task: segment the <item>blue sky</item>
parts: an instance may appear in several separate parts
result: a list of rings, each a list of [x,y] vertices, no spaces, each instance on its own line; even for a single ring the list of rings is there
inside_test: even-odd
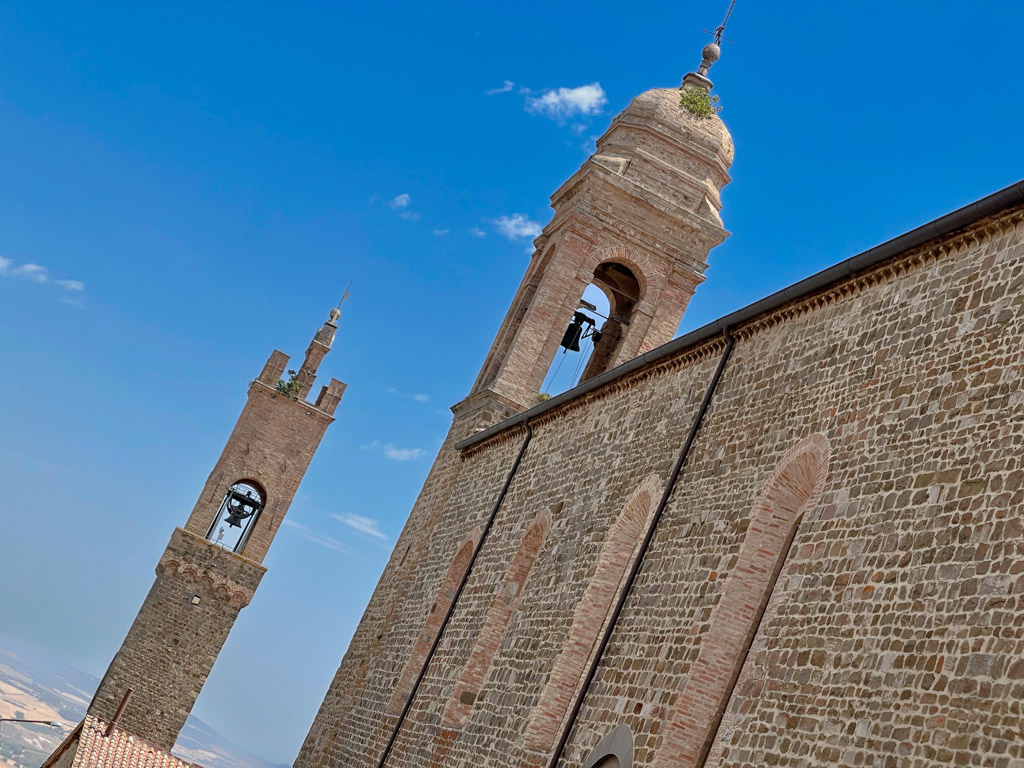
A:
[[[0,410],[0,630],[101,675],[142,602],[172,528],[183,523],[244,402],[246,387],[275,347],[297,358],[350,281],[354,282],[335,346],[321,370],[348,382],[348,392],[266,561],[269,571],[252,605],[241,613],[195,713],[252,751],[286,762],[296,753],[450,421],[448,407],[466,394],[525,268],[530,236],[551,217],[546,199],[580,164],[613,115],[646,88],[672,86],[699,63],[699,52],[727,2],[662,3],[616,3],[130,3],[0,2],[0,347],[7,384]],[[740,3],[727,33],[734,40],[711,72],[737,152],[721,215],[733,237],[711,253],[708,278],[692,302],[680,330],[689,330],[840,260],[1024,177],[1019,41],[1024,5],[1012,2]]]

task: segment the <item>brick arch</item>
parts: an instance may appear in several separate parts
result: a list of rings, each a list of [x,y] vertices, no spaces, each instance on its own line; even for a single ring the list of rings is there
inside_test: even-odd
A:
[[[574,611],[569,634],[553,665],[548,681],[530,715],[524,738],[524,745],[528,750],[547,753],[552,749],[562,728],[575,692],[579,686],[625,576],[633,561],[663,488],[657,475],[652,474],[643,480],[631,495],[608,531],[601,549],[594,574]]]
[[[701,764],[714,737],[719,722],[791,545],[803,515],[817,504],[821,497],[828,471],[830,447],[824,435],[815,434],[803,440],[787,452],[767,479],[752,506],[750,523],[735,565],[727,578],[708,632],[701,642],[697,659],[690,669],[666,726],[655,764],[658,768],[695,768]]]
[[[662,288],[658,273],[647,254],[629,247],[620,245],[602,247],[592,250],[588,255],[581,271],[588,275],[592,276],[596,267],[605,262],[615,262],[627,267],[634,273],[641,286],[641,296],[638,304],[650,304],[655,302]]]
[[[444,712],[429,765],[433,768],[442,768],[455,740],[474,709],[479,693],[489,676],[492,665],[514,615],[518,609],[530,573],[542,549],[551,525],[551,514],[545,510],[538,514],[523,536],[519,549],[510,564],[485,618],[484,622]]]
[[[461,544],[446,572],[423,626],[417,637],[394,690],[387,709],[388,714],[395,715],[400,714],[422,668],[460,583],[465,575],[480,537],[480,530],[474,530]]]

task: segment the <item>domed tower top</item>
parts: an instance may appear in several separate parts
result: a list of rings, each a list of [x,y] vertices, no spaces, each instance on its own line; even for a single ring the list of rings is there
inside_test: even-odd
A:
[[[609,300],[609,314],[593,338],[593,349],[580,380],[586,380],[671,340],[697,285],[703,281],[709,251],[728,236],[719,215],[721,190],[728,182],[734,150],[732,138],[719,117],[708,72],[721,53],[716,42],[704,47],[700,68],[686,76],[681,87],[649,89],[632,100],[597,141],[595,153],[550,197],[554,216],[534,243],[537,251],[467,402],[489,391],[515,412],[535,404],[551,362],[587,306],[580,300],[589,283],[601,290]],[[580,349],[570,339],[568,349]]]

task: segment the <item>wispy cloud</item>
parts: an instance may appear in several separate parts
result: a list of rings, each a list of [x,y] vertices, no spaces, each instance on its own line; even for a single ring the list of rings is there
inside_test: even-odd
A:
[[[421,218],[419,213],[411,210],[410,207],[412,201],[410,195],[406,193],[402,193],[393,198],[387,205],[393,209],[399,212],[399,217],[411,221],[417,221]]]
[[[390,394],[397,395],[404,398],[408,398],[420,402],[425,402],[429,401],[429,396],[424,393],[408,393],[401,390],[396,387],[388,387],[386,391]]]
[[[523,214],[516,213],[509,216],[501,216],[493,221],[499,233],[505,237],[512,240],[526,238],[533,238],[539,236],[542,231],[541,225],[533,221]]]
[[[51,282],[48,267],[32,262],[16,265],[11,258],[0,257],[0,277],[20,278],[38,284],[45,284]],[[58,279],[51,281],[65,292],[79,294],[85,292],[85,286],[82,281],[74,279]],[[61,298],[62,302],[81,308],[85,306],[81,298],[65,296]]]
[[[388,444],[384,446],[384,453],[388,459],[398,461],[407,461],[419,459],[425,456],[425,452],[419,448],[399,448],[392,444]]]
[[[294,529],[303,538],[311,542],[328,548],[340,553],[349,554],[354,554],[353,550],[335,538],[321,533],[291,519],[285,518],[283,522],[284,526]]]
[[[426,455],[425,450],[418,448],[400,448],[392,443],[381,443],[378,439],[369,443],[361,445],[360,449],[364,451],[374,451],[380,449],[389,460],[400,461],[410,461],[422,458]]]
[[[484,91],[485,95],[495,95],[510,92],[515,86],[515,82],[508,80],[504,80],[502,87],[490,89]]]
[[[380,530],[378,521],[372,518],[355,514],[339,514],[329,513],[328,516],[360,533],[380,541],[389,541],[389,537],[385,533]]]
[[[36,283],[45,283],[48,279],[48,271],[46,267],[33,263],[27,263],[10,270],[12,275],[23,277]]]
[[[448,234],[450,230],[446,228],[439,228],[433,230],[432,234],[436,237],[442,237]]]
[[[475,227],[470,229],[469,230],[469,234],[477,238],[486,238],[486,232],[479,228]]]
[[[590,84],[572,88],[563,87],[546,90],[538,96],[528,95],[526,99],[526,110],[534,114],[539,114],[559,122],[563,122],[574,117],[599,114],[607,103],[607,95],[598,81]]]

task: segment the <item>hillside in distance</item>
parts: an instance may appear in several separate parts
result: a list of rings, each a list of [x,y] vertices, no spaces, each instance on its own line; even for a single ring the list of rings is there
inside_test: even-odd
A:
[[[38,768],[83,717],[99,682],[98,678],[68,665],[14,639],[0,635],[0,718],[46,720],[59,724],[55,726],[0,723],[0,768]],[[251,754],[230,742],[198,718],[190,716],[172,752],[180,757],[208,768],[288,768]]]

